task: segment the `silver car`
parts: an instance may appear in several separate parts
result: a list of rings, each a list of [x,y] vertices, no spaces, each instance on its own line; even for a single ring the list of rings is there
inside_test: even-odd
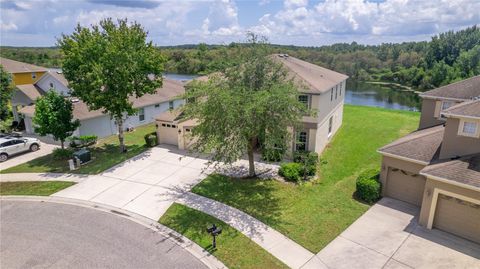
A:
[[[24,152],[29,151],[36,151],[40,148],[40,144],[39,140],[35,138],[15,137],[2,137],[0,140],[0,162],[6,161],[10,156]]]

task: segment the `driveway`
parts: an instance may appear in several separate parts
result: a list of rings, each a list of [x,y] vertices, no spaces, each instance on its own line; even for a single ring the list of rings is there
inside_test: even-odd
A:
[[[429,230],[418,225],[417,220],[420,208],[397,200],[387,198],[383,198],[341,234],[315,256],[305,268],[320,268],[314,265],[323,264],[323,268],[480,268],[480,245],[474,243],[435,229]]]
[[[41,203],[37,202],[2,201],[0,209],[1,215],[0,235],[2,239],[0,243],[0,268],[207,268],[204,264],[184,249],[162,235],[130,220],[108,213],[88,208],[70,205],[45,202]]]
[[[2,163],[0,163],[0,170],[6,169],[32,160],[42,156],[50,154],[53,150],[54,149],[59,147],[60,146],[50,144],[42,143],[41,141],[40,145],[40,149],[38,151],[34,152],[27,151],[27,152],[12,156],[6,161]]]
[[[56,193],[52,196],[85,200],[104,204],[124,209],[142,215],[151,219],[157,220],[177,198],[179,194],[188,190],[207,176],[202,172],[208,160],[188,156],[184,156],[185,152],[169,146],[162,145],[154,148],[135,157],[98,175],[90,176],[73,186]]]

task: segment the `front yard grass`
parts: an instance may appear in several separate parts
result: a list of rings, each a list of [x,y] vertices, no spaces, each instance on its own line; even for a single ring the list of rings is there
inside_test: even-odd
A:
[[[58,181],[22,181],[20,182],[0,182],[0,195],[27,195],[44,196],[48,196],[54,193],[71,186],[75,184],[74,182]]]
[[[180,233],[196,243],[211,253],[225,264],[228,268],[289,268],[248,238],[230,226],[219,220],[209,215],[182,205],[174,203],[160,219],[160,223]],[[214,223],[222,228],[222,234],[217,237],[217,247],[214,251],[211,246],[212,242],[212,237],[206,232],[206,228],[212,225]]]
[[[138,127],[133,132],[125,133],[125,143],[128,149],[127,153],[123,154],[119,152],[119,145],[117,135],[110,136],[105,138],[99,139],[96,145],[90,149],[92,158],[96,158],[89,163],[82,166],[79,170],[69,171],[67,160],[58,160],[54,158],[52,154],[46,155],[22,164],[0,171],[0,173],[20,173],[49,172],[64,173],[69,172],[81,174],[97,174],[113,166],[137,155],[148,149],[145,144],[144,135],[155,131],[155,124],[150,124]]]
[[[352,223],[368,209],[369,205],[357,201],[354,196],[355,188],[355,180],[358,174],[367,169],[379,167],[381,156],[375,151],[380,147],[416,129],[418,125],[419,113],[403,111],[396,111],[377,108],[345,105],[343,125],[321,157],[322,161],[319,165],[319,178],[313,182],[298,185],[283,183],[273,180],[260,180],[256,179],[238,180],[218,175],[211,175],[202,182],[193,188],[192,192],[214,199],[237,208],[253,216],[279,231],[311,251],[317,253]]]

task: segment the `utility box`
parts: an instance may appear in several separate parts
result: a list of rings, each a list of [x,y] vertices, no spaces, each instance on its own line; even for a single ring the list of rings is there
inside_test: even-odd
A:
[[[81,149],[73,153],[74,158],[78,158],[79,159],[81,164],[83,164],[90,161],[91,159],[91,154],[89,150],[85,149]]]

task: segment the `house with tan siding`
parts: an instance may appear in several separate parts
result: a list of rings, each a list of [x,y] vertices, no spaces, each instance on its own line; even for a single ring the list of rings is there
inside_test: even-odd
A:
[[[399,139],[381,148],[378,152],[383,155],[380,178],[382,185],[382,194],[420,207],[419,223],[429,229],[436,228],[459,236],[475,242],[480,243],[480,75],[472,78],[444,86],[421,94],[423,99],[421,118],[418,130]]]
[[[346,81],[348,76],[284,54],[277,54],[272,56],[274,60],[280,62],[287,70],[290,78],[293,79],[299,90],[298,100],[303,103],[310,109],[316,112],[314,117],[304,116],[301,121],[302,127],[296,130],[292,130],[293,134],[293,141],[291,141],[289,148],[289,152],[306,150],[321,153],[336,133],[342,124],[344,100],[346,87]],[[157,131],[159,142],[177,146],[181,149],[187,149],[192,143],[192,139],[189,134],[192,128],[194,128],[195,122],[191,120],[183,121],[181,117],[173,112],[168,111],[162,114],[157,117]],[[199,80],[205,80],[207,77],[203,77]]]

